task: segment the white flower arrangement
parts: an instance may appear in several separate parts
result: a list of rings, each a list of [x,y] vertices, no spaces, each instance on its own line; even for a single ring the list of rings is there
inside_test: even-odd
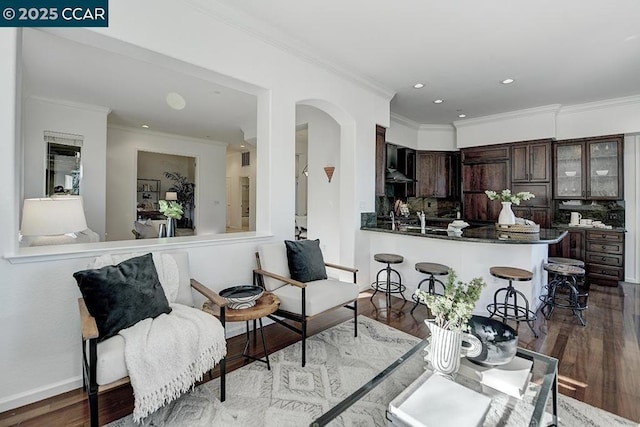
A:
[[[458,275],[450,268],[443,296],[430,294],[419,289],[414,293],[422,302],[428,306],[435,318],[434,323],[438,326],[445,329],[453,331],[466,331],[468,322],[472,315],[473,310],[479,298],[482,288],[487,285],[482,278],[474,278],[468,284],[461,281],[456,281]]]
[[[501,193],[491,190],[486,190],[485,193],[490,200],[498,200],[502,202],[510,202],[518,206],[522,200],[529,200],[536,197],[535,195],[529,192],[519,192],[513,195],[510,189],[504,189]]]
[[[181,204],[175,201],[159,200],[159,208],[160,212],[168,218],[177,219],[181,219],[183,214],[184,214],[183,209]]]

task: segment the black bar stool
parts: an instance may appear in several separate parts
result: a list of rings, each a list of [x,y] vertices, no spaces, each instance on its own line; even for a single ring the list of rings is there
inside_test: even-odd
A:
[[[541,295],[540,298],[544,304],[541,311],[547,319],[550,319],[552,313],[555,308],[570,309],[579,320],[582,326],[586,326],[582,313],[587,307],[586,302],[581,302],[580,297],[585,296],[578,291],[578,281],[585,276],[585,269],[574,265],[553,263],[548,263],[543,266],[546,271],[554,276],[545,287],[547,290],[547,295]]]
[[[428,277],[419,282],[417,289],[420,289],[425,282],[428,283],[428,289],[426,292],[433,295],[444,295],[445,285],[442,281],[434,276],[444,276],[448,275],[449,270],[448,266],[436,263],[421,262],[415,264],[415,270],[429,275]],[[411,314],[421,302],[415,293],[411,296],[415,303],[414,307],[411,310]],[[435,287],[436,282],[440,284],[442,288],[442,293],[436,292]]]
[[[530,281],[533,277],[533,273],[527,270],[512,267],[500,266],[495,266],[490,268],[490,274],[495,277],[508,280],[509,282],[508,287],[498,289],[494,295],[494,302],[488,305],[487,309],[491,317],[496,316],[502,317],[503,324],[508,320],[513,320],[517,322],[518,328],[520,322],[525,321],[537,339],[538,335],[533,326],[537,316],[531,309],[525,294],[513,287],[513,281]],[[519,305],[518,298],[520,297],[525,306]],[[504,294],[501,300],[503,302],[498,302],[502,294]]]
[[[582,305],[586,306],[588,298],[590,285],[587,279],[586,280],[586,275],[576,276],[576,287],[578,291],[579,300]],[[554,264],[564,264],[573,266],[585,269],[585,262],[581,260],[559,257],[549,257],[547,262]],[[556,278],[555,273],[553,278]]]
[[[378,291],[386,293],[387,308],[390,312],[391,306],[391,294],[400,294],[406,303],[406,299],[403,293],[407,287],[402,284],[401,276],[398,271],[392,268],[391,269],[391,264],[401,264],[404,260],[403,256],[395,254],[380,253],[374,255],[374,260],[378,262],[384,263],[387,265],[383,269],[379,270],[376,276],[376,281],[371,284],[372,289],[374,289],[374,292],[370,299],[371,302]],[[382,273],[386,273],[386,280],[380,280],[380,276]],[[395,274],[397,281],[392,280],[392,274]]]

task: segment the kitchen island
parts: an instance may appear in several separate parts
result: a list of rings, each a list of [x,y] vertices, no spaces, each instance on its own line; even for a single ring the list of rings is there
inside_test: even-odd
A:
[[[425,233],[421,233],[420,227],[400,226],[393,230],[386,224],[379,227],[362,227],[365,242],[368,241],[371,256],[370,267],[370,282],[374,282],[377,271],[383,266],[373,260],[373,253],[392,253],[404,256],[404,263],[393,265],[401,274],[403,283],[408,288],[404,295],[413,303],[410,297],[419,282],[427,276],[416,271],[414,267],[417,262],[428,262],[444,264],[455,270],[460,280],[466,282],[476,277],[481,277],[488,285],[483,291],[474,311],[475,314],[487,315],[486,306],[493,301],[493,296],[496,290],[507,285],[508,281],[495,278],[489,274],[489,268],[493,266],[507,266],[525,269],[533,272],[533,279],[529,282],[514,282],[514,286],[525,294],[531,306],[535,309],[540,305],[540,297],[547,282],[547,276],[543,266],[547,259],[548,245],[556,243],[563,239],[567,234],[566,230],[541,229],[539,233],[505,233],[490,225],[465,228],[460,237],[447,232],[445,227],[426,227]]]

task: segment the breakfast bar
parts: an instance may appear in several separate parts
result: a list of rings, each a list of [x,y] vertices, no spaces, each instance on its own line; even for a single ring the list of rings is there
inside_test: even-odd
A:
[[[498,230],[492,225],[473,226],[463,229],[462,235],[455,235],[444,227],[426,227],[424,234],[419,227],[391,227],[387,223],[380,226],[363,226],[364,242],[368,241],[370,253],[395,253],[404,256],[404,262],[394,266],[400,273],[407,288],[407,295],[412,294],[423,277],[414,267],[417,262],[428,262],[444,264],[456,271],[459,280],[466,282],[475,277],[481,277],[488,285],[483,291],[474,310],[474,314],[487,315],[486,307],[493,301],[493,295],[497,289],[503,287],[504,283],[489,273],[490,266],[509,266],[527,270],[533,272],[533,279],[528,282],[520,282],[517,288],[523,292],[534,309],[540,302],[539,298],[547,281],[546,273],[543,267],[548,255],[548,245],[560,242],[567,234],[566,230],[540,229],[540,233],[511,233]],[[372,272],[377,270],[372,259],[370,268]],[[375,281],[375,276],[370,281]]]

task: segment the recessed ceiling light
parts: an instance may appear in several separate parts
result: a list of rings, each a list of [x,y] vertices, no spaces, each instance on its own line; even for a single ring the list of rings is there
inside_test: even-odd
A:
[[[174,92],[171,92],[167,94],[166,99],[167,105],[172,108],[176,110],[181,110],[185,108],[186,104],[186,102],[184,98],[179,94]]]
[[[515,80],[511,78],[508,78],[503,80],[502,79],[501,83],[507,85],[505,84],[510,84],[514,82]]]
[[[459,114],[458,117],[461,118],[465,118],[466,116],[466,114]]]
[[[148,129],[149,127],[149,125],[145,124],[141,125],[142,128]]]
[[[245,145],[240,145],[241,148],[245,148]]]
[[[414,88],[419,89],[424,87],[424,84],[420,83],[417,83],[413,85]]]
[[[442,99],[437,99],[433,101],[433,103],[438,104],[440,104],[444,102]]]

